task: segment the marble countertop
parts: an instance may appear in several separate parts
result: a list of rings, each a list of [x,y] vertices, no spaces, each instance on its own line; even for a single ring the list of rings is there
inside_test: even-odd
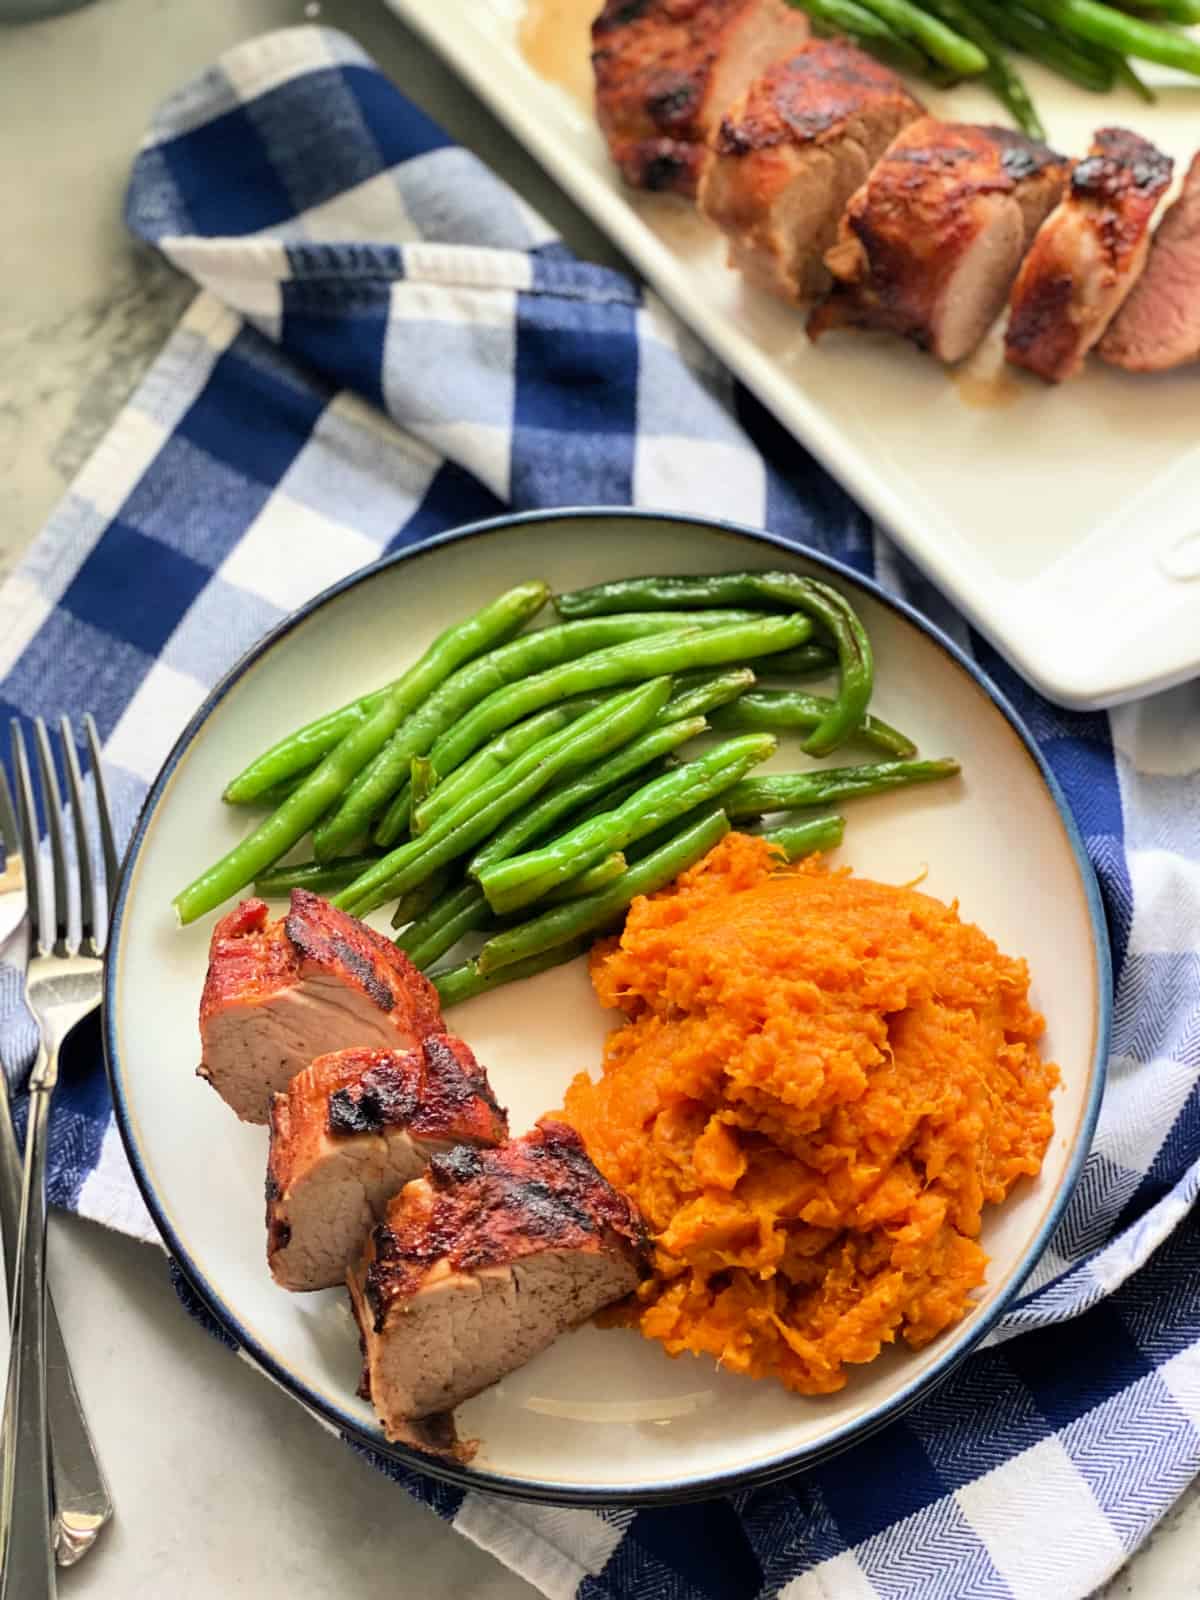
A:
[[[315,19],[353,33],[405,89],[465,144],[478,150],[588,257],[619,265],[612,249],[443,67],[373,0],[201,0],[98,0],[57,20],[0,28],[0,191],[6,200],[0,255],[0,471],[7,493],[0,528],[0,574],[12,566],[131,391],[191,297],[190,285],[125,235],[119,203],[131,156],[155,101],[231,44],[273,27]],[[65,1600],[118,1600],[169,1592],[174,1600],[212,1600],[243,1593],[259,1600],[324,1600],[332,1594],[530,1600],[535,1591],[450,1530],[317,1427],[292,1401],[191,1323],[177,1305],[158,1252],[68,1217],[54,1216],[51,1231],[51,1280],[85,1402],[112,1484],[118,1515],[92,1556],[60,1580]],[[1200,1600],[1200,1491],[1194,1485],[1146,1546],[1104,1592],[1132,1600]]]

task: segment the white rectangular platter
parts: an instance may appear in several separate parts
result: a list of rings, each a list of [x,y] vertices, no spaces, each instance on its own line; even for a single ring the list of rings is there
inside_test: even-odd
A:
[[[1093,360],[1082,378],[1055,389],[1001,370],[995,338],[960,372],[950,373],[902,342],[872,335],[833,335],[814,347],[805,334],[802,314],[743,284],[725,265],[720,239],[684,201],[632,193],[619,183],[584,99],[530,67],[519,42],[526,0],[387,0],[387,4],[437,49],[686,322],[840,481],[1035,686],[1063,705],[1089,709],[1129,699],[1200,673],[1200,365],[1156,377],[1124,375]],[[1096,125],[1119,124],[1134,128],[1174,156],[1179,174],[1200,144],[1200,84],[1146,67],[1160,99],[1149,107],[1124,90],[1096,97],[1031,66],[1026,74],[1053,144],[1070,154],[1083,154]],[[964,120],[1004,121],[1000,108],[980,90],[963,86],[946,95],[919,90],[932,111]],[[588,6],[577,0],[540,0],[579,17],[577,79],[585,69]]]

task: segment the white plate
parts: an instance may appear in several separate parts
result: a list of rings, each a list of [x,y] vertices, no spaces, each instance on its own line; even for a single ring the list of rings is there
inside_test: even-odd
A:
[[[1032,377],[977,377],[999,371],[996,349],[986,350],[960,381],[901,341],[873,336],[832,335],[815,348],[805,336],[802,317],[727,270],[719,237],[684,201],[632,193],[618,182],[588,107],[529,68],[517,44],[525,0],[387,0],[388,5],[433,45],[719,356],[878,519],[1030,680],[1052,699],[1077,708],[1108,705],[1194,675],[1200,665],[1200,372],[1195,368],[1153,378],[1125,375],[1094,361],[1080,381],[1051,390]],[[1080,155],[1098,123],[1128,123],[1185,164],[1200,143],[1200,84],[1148,67],[1143,75],[1160,85],[1160,104],[1149,108],[1125,91],[1096,97],[1031,66],[1027,75],[1053,142]],[[1004,121],[1002,110],[980,90],[966,87],[941,95],[919,89],[932,110],[965,120]],[[583,16],[590,0],[559,0]]]
[[[463,1434],[483,1440],[472,1471],[448,1474],[499,1491],[564,1500],[678,1498],[784,1470],[854,1436],[918,1394],[988,1328],[1031,1265],[1067,1196],[1091,1133],[1106,1056],[1109,984],[1105,933],[1094,881],[1073,826],[1030,746],[972,669],[914,618],[843,573],[836,578],[860,606],[878,654],[878,712],[916,736],[924,753],[960,756],[963,781],[854,803],[843,858],[859,871],[899,883],[928,870],[925,888],[960,905],[1008,951],[1030,959],[1035,1002],[1049,1017],[1048,1047],[1063,1070],[1054,1137],[1041,1176],[988,1213],[984,1241],[993,1259],[981,1304],[960,1327],[919,1354],[897,1351],[856,1374],[840,1396],[811,1400],[719,1372],[709,1360],[673,1359],[632,1331],[579,1330],[460,1411]],[[755,536],[700,523],[597,511],[504,522],[403,554],[331,590],[266,639],[216,690],[177,745],[148,799],[125,870],[110,962],[106,1038],[119,1122],[148,1205],[187,1277],[248,1353],[318,1413],[387,1451],[368,1407],[356,1398],[358,1343],[342,1291],[293,1296],[275,1287],[266,1272],[263,1218],[264,1130],[241,1124],[196,1076],[197,1010],[213,918],[179,931],[171,896],[238,837],[246,822],[217,798],[228,776],[284,731],[394,675],[445,626],[517,580],[540,575],[560,589],[635,573],[814,565]],[[573,1074],[598,1067],[608,1017],[594,1000],[580,963],[471,1002],[450,1015],[488,1069],[516,1131],[555,1107]]]

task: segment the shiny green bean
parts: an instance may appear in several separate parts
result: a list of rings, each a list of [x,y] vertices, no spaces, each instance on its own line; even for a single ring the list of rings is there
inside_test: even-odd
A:
[[[307,862],[272,868],[259,875],[254,884],[254,892],[262,899],[286,898],[294,887],[306,889],[315,894],[324,895],[345,887],[377,860],[377,856],[360,854],[336,859],[327,863]]]
[[[477,968],[482,976],[558,947],[573,939],[610,926],[637,896],[655,893],[700,859],[730,830],[725,812],[719,807],[694,820],[664,845],[632,866],[608,888],[543,912],[539,916],[493,935],[477,956]]]
[[[770,758],[777,745],[772,735],[759,733],[729,739],[678,768],[650,781],[620,806],[582,823],[539,848],[492,863],[477,875],[491,907],[499,914],[509,914],[543,898],[561,883],[575,877],[615,850],[619,851],[683,817],[697,807],[731,789],[753,767]]]
[[[521,811],[472,858],[467,871],[474,876],[490,863],[514,855],[525,845],[544,838],[558,821],[574,812],[589,801],[608,792],[639,771],[706,730],[708,723],[703,717],[694,717],[670,724],[652,727],[598,766],[570,775]]]
[[[806,731],[818,725],[828,713],[832,702],[824,697],[788,690],[768,690],[764,689],[745,694],[714,713],[711,720],[714,729],[722,731],[741,730]],[[866,744],[899,758],[907,758],[916,754],[917,746],[909,737],[880,719],[866,715],[853,736],[853,741]]]
[[[314,831],[314,853],[319,860],[342,852],[365,832],[409,776],[412,756],[429,755],[443,778],[481,743],[526,713],[522,710],[488,728],[485,734],[452,760],[444,736],[465,722],[473,707],[492,702],[498,693],[519,691],[524,682],[540,681],[555,666],[566,669],[580,657],[604,654],[606,649],[652,640],[658,634],[678,635],[690,628],[722,630],[728,622],[702,614],[693,621],[672,613],[655,615],[644,611],[627,617],[612,616],[535,631],[487,653],[452,675],[412,711],[338,799],[337,807]],[[733,614],[743,621],[748,614],[740,610]],[[564,691],[555,701],[575,691]]]
[[[760,836],[781,847],[785,852],[789,861],[795,861],[816,852],[825,852],[835,849],[842,843],[845,827],[844,819],[837,814],[788,824],[783,824],[763,831]]]
[[[510,983],[528,978],[567,963],[584,954],[589,942],[583,938],[570,941],[522,961],[512,963],[489,975],[483,974],[474,960],[432,976],[443,1010],[449,1009],[470,999]]]
[[[336,905],[360,916],[413,887],[433,871],[464,854],[494,832],[499,824],[547,787],[562,772],[599,759],[633,739],[650,722],[669,696],[672,680],[664,676],[636,686],[542,741],[432,825],[427,833],[395,849],[336,897]]]
[[[415,708],[468,661],[484,652],[499,638],[508,638],[544,605],[548,592],[544,583],[532,582],[515,587],[463,622],[445,630],[413,666],[389,690],[385,698],[334,747],[301,785],[245,839],[178,894],[174,903],[182,923],[189,923],[222,903],[280,859],[324,816]],[[314,851],[318,859],[328,859],[338,851]],[[345,845],[358,838],[358,830],[343,839]]]
[[[953,758],[921,761],[896,761],[851,767],[820,769],[802,773],[772,773],[743,780],[721,798],[730,819],[750,817],[819,805],[852,797],[870,795],[909,785],[937,781],[957,775],[961,768]]]

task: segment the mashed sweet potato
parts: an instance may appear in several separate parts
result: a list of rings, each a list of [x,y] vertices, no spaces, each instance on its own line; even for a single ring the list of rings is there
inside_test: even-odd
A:
[[[653,1273],[628,1316],[672,1353],[707,1352],[729,1369],[817,1395],[842,1387],[848,1363],[868,1362],[899,1334],[917,1348],[963,1317],[988,1261],[978,1239],[984,1202],[999,1203],[1022,1174],[1037,1174],[1052,1131],[1050,1097],[1058,1073],[1037,1051],[1044,1021],[1028,1004],[1028,971],[949,907],[924,894],[828,870],[815,858],[789,869],[763,841],[734,832],[665,893],[634,903],[622,935],[594,952],[591,975],[599,998],[629,1019],[608,1038],[601,1079],[575,1078],[564,1108],[602,1172],[639,1204],[654,1238]]]

